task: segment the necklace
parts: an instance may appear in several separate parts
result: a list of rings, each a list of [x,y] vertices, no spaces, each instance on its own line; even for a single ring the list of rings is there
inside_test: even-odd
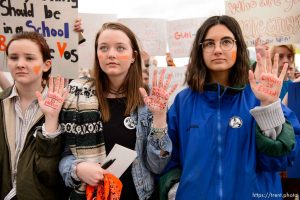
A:
[[[110,87],[108,91],[111,95],[112,94],[117,96],[125,93],[125,89],[123,89],[119,90],[121,89],[115,90],[111,88]]]

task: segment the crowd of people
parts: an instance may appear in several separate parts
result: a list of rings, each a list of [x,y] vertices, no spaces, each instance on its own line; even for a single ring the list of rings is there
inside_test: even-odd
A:
[[[151,86],[149,89],[149,71],[144,67],[150,63],[149,55],[141,50],[134,32],[121,23],[112,22],[104,23],[94,39],[95,62],[90,75],[85,74],[69,83],[67,90],[64,77],[50,77],[52,64],[49,46],[43,36],[35,32],[24,32],[14,35],[6,47],[7,64],[14,81],[13,85],[9,84],[0,72],[1,86],[4,90],[0,95],[0,198],[5,200],[110,199],[134,200],[175,199],[254,199],[258,198],[279,199],[286,197],[299,197],[300,184],[297,178],[292,191],[283,179],[289,178],[289,174],[281,177],[280,172],[288,170],[299,158],[300,145],[299,103],[300,99],[299,74],[295,72],[295,51],[292,45],[282,45],[271,48],[265,43],[256,42],[257,62],[251,67],[247,48],[239,23],[232,17],[223,15],[210,17],[199,27],[192,46],[186,73],[185,81],[187,88],[177,94],[174,102],[168,110],[168,99],[177,88],[177,84],[171,85],[172,75],[166,73],[165,69],[160,71],[154,70]],[[121,176],[117,177],[101,165],[116,143],[137,152],[137,157]],[[78,32],[83,31],[81,21],[76,20],[74,30]],[[175,66],[172,57],[168,52],[166,58],[169,66]]]

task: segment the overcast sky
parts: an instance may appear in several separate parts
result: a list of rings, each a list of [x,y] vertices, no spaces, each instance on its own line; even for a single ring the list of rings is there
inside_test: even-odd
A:
[[[114,14],[117,14],[117,18],[134,18],[139,17],[151,18],[174,19],[178,19],[198,17],[207,17],[213,15],[219,15],[225,13],[224,0],[79,0],[79,12],[82,13]]]

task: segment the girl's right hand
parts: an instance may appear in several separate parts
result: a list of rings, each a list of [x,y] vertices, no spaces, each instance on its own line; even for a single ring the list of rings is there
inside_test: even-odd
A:
[[[103,180],[103,174],[107,174],[109,172],[101,168],[100,164],[92,162],[80,162],[82,163],[78,163],[76,169],[76,173],[78,177],[82,182],[86,183],[91,186],[97,186],[99,182]]]

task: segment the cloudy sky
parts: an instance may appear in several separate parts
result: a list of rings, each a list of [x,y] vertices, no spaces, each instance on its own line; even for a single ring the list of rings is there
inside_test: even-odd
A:
[[[112,14],[117,14],[117,18],[131,18],[140,17],[151,18],[174,19],[178,19],[198,17],[207,17],[213,15],[219,15],[225,13],[224,0],[79,0],[79,12],[84,13]]]

